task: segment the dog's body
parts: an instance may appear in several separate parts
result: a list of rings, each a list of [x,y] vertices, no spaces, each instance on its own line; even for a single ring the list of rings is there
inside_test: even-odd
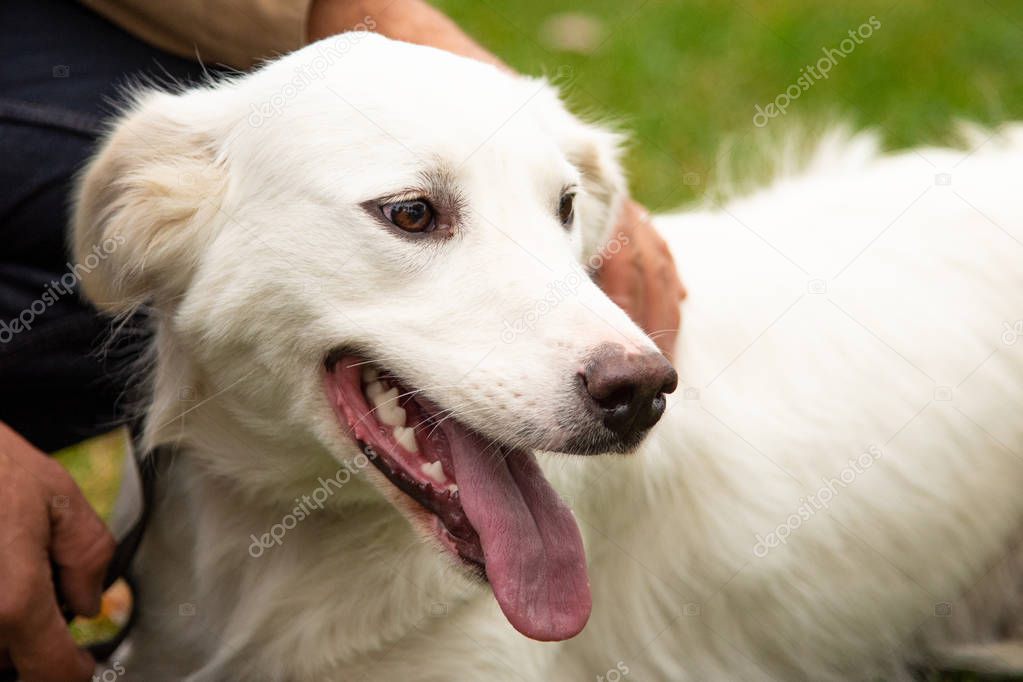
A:
[[[502,391],[528,403],[535,385],[542,406],[554,404],[544,381],[559,357],[611,336],[639,348],[650,343],[586,281],[523,334],[558,349],[547,357],[528,339],[496,336],[544,293],[550,272],[535,286],[509,279],[495,283],[486,263],[457,261],[485,295],[398,310],[362,304],[345,274],[325,285],[316,254],[325,249],[314,204],[295,203],[281,182],[303,189],[328,178],[290,169],[272,150],[253,152],[248,171],[274,156],[285,172],[262,179],[282,192],[243,217],[248,181],[225,156],[239,153],[240,126],[216,142],[211,178],[179,159],[174,170],[198,174],[217,207],[165,189],[158,200],[131,191],[175,182],[118,153],[141,130],[161,144],[148,104],[121,127],[86,178],[79,206],[77,248],[102,239],[134,200],[175,225],[137,249],[129,236],[114,268],[85,283],[93,299],[122,312],[143,298],[156,300],[157,336],[148,443],[177,445],[174,461],[162,463],[157,504],[134,568],[141,581],[140,613],[124,676],[149,682],[242,680],[663,679],[846,679],[899,674],[956,637],[1005,635],[1017,578],[1012,551],[1023,522],[1023,343],[1012,343],[1013,322],[1023,317],[1023,206],[1016,195],[1014,171],[1023,163],[1023,134],[1015,128],[973,153],[929,149],[885,159],[868,136],[830,140],[800,175],[728,205],[657,219],[690,289],[675,362],[682,380],[663,417],[634,455],[600,457],[544,455],[545,475],[573,508],[586,545],[594,611],[581,634],[553,645],[521,636],[502,616],[489,588],[467,581],[388,489],[338,441],[338,427],[311,376],[322,358],[322,340],[354,335],[446,406],[484,396],[511,412]],[[555,230],[491,233],[507,259],[523,248],[544,262],[567,262],[571,248]],[[592,198],[618,191],[612,162],[593,149],[568,152]],[[415,325],[418,317],[446,324],[420,358],[394,328]],[[463,361],[459,369],[492,377],[496,392],[437,381],[456,367],[445,354]],[[207,115],[198,102],[227,89],[162,102],[179,122]],[[348,58],[378,59],[410,49],[367,37]],[[303,235],[273,232],[272,221],[284,219],[281,200],[311,226]],[[282,82],[288,58],[258,74],[265,93]],[[603,205],[580,205],[585,220],[606,219],[615,202],[603,196]],[[376,104],[356,88],[335,94],[355,110]],[[501,414],[485,412],[477,424],[469,411],[458,417],[500,434]],[[416,58],[454,70],[456,60],[423,50]],[[186,156],[210,143],[209,128],[188,138]],[[585,259],[598,238],[584,234],[571,237]],[[323,299],[335,299],[353,321],[345,328]],[[127,174],[135,183],[111,199],[107,188]],[[229,227],[259,213],[256,235]],[[370,249],[364,237],[343,233],[349,250]],[[394,297],[387,284],[361,272],[375,292]],[[317,508],[296,514],[303,496],[320,497]],[[482,220],[508,226],[500,205]],[[510,360],[531,362],[517,384]],[[268,242],[267,249],[245,251],[243,238]],[[308,102],[298,96],[289,106],[309,118]],[[284,529],[271,543],[257,541],[273,527]],[[468,76],[497,80],[475,64]],[[519,180],[512,158],[507,185]]]

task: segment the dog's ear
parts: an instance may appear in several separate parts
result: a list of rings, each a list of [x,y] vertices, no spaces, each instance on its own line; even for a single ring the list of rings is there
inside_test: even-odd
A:
[[[596,125],[575,120],[565,135],[564,148],[569,160],[578,170],[582,178],[583,191],[577,199],[576,211],[581,233],[582,256],[585,261],[598,252],[611,237],[627,192],[626,182],[620,162],[620,151],[624,139],[621,135]]]
[[[226,173],[215,149],[208,106],[201,99],[210,91],[194,91],[181,96],[155,91],[136,97],[135,102],[115,124],[96,155],[78,179],[71,236],[75,275],[81,279],[82,291],[98,308],[114,314],[128,313],[147,301],[159,307],[183,295],[196,267],[202,243],[213,235],[226,185]]]

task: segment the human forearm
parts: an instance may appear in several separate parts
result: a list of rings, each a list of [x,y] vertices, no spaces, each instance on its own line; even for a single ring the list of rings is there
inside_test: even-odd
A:
[[[449,18],[422,0],[313,0],[309,13],[306,38],[311,42],[344,31],[360,27],[367,27],[390,38],[433,47],[507,68],[498,58],[486,50],[465,33]]]

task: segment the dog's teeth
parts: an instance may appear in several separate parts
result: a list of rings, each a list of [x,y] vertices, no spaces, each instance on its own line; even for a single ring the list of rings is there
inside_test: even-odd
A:
[[[418,452],[418,446],[415,439],[413,427],[396,426],[393,432],[395,440],[408,451],[413,453]]]
[[[376,414],[379,421],[387,425],[399,427],[404,426],[406,421],[406,413],[405,409],[397,405],[396,401],[381,404],[376,410]]]
[[[386,405],[397,405],[398,391],[397,387],[390,388],[391,389],[373,394],[369,394],[371,401],[375,407],[379,408]]]
[[[361,378],[364,384],[369,385],[375,383],[379,377],[379,372],[377,368],[371,365],[364,365],[361,371]]]
[[[435,481],[440,484],[445,484],[447,479],[443,471],[442,465],[440,461],[435,461],[430,463],[423,463],[420,468],[423,473]]]
[[[378,396],[385,392],[386,388],[382,382],[378,381],[375,381],[366,385],[365,392],[366,396],[372,401]]]
[[[452,494],[454,494],[458,492],[459,491],[459,487],[455,484],[449,484],[447,487],[447,491]]]

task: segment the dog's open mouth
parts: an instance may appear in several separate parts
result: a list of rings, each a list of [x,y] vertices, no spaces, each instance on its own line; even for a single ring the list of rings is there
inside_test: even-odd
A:
[[[432,514],[434,529],[440,542],[458,558],[488,580],[504,614],[518,631],[536,640],[567,640],[582,630],[590,614],[591,598],[581,537],[574,516],[546,480],[532,452],[505,447],[461,424],[449,411],[438,409],[422,396],[379,367],[351,354],[329,359],[326,383],[327,393],[337,415],[376,466],[392,484]]]

